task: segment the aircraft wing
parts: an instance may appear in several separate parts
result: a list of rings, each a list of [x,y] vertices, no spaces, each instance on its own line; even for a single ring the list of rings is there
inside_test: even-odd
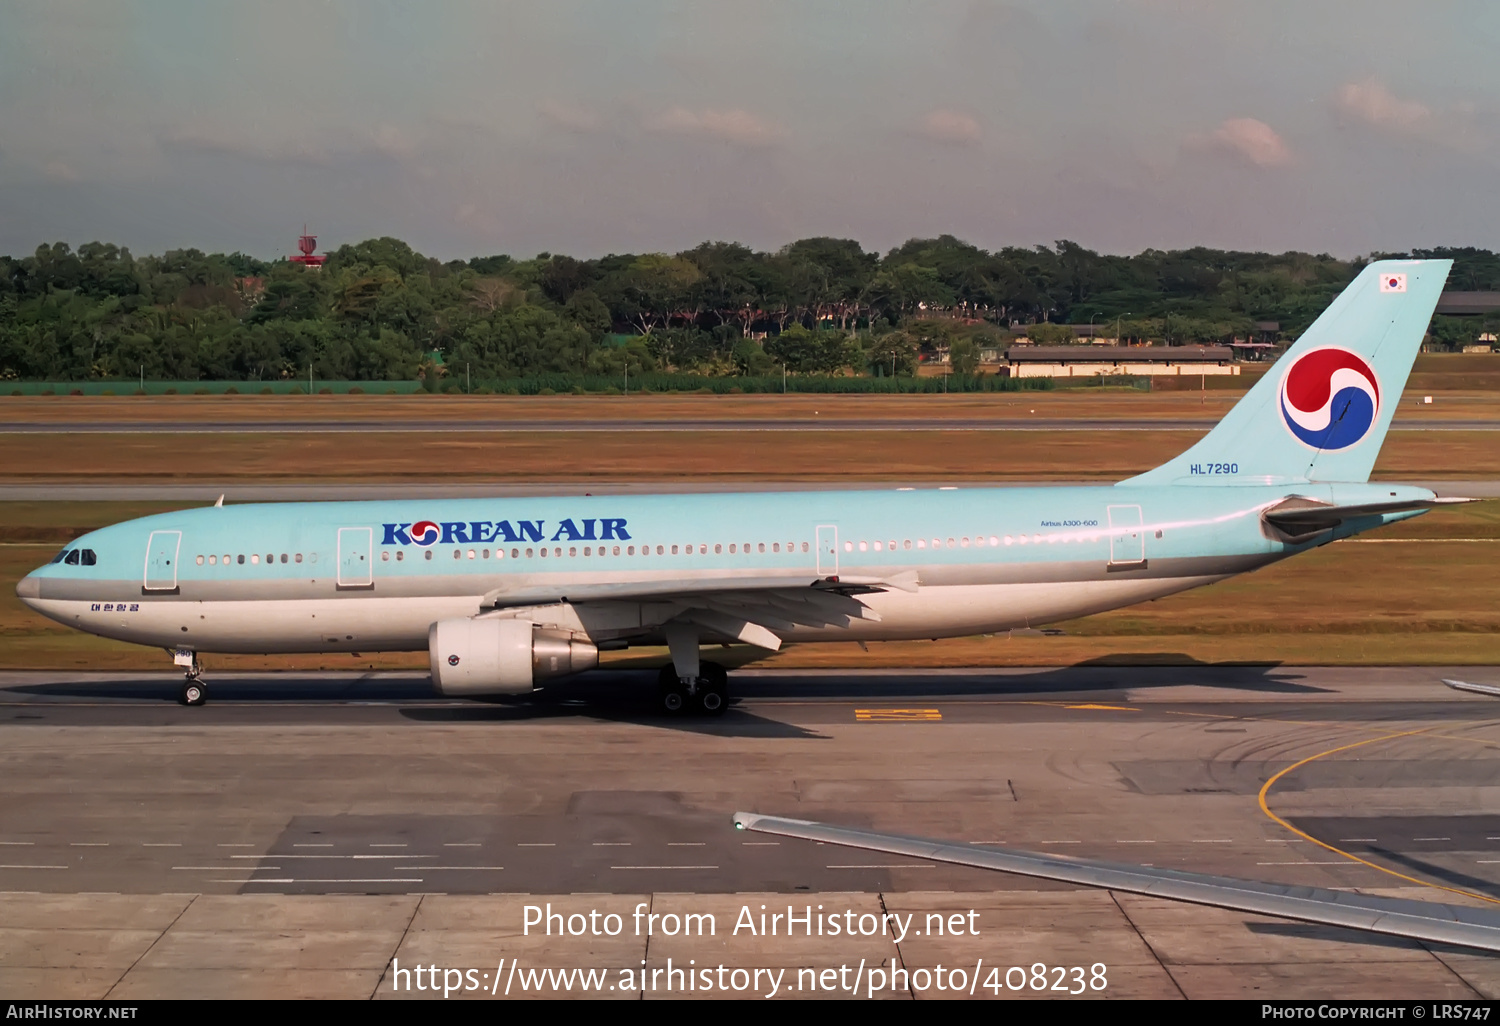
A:
[[[622,601],[644,601],[677,607],[672,619],[694,623],[715,633],[776,652],[782,643],[776,632],[801,627],[849,626],[856,620],[878,621],[882,618],[857,597],[893,589],[915,592],[919,584],[915,572],[884,578],[863,577],[789,578],[784,576],[761,578],[727,578],[720,580],[665,580],[567,586],[565,594],[554,588],[543,594],[532,588],[493,592],[485,596],[484,606],[498,608],[514,607],[561,601],[576,603]]]
[[[736,828],[925,859],[1253,913],[1500,952],[1500,912],[1326,889],[1243,880],[1234,878],[989,847],[977,847],[879,833],[779,817],[740,812],[733,815]]]
[[[1347,520],[1392,513],[1431,509],[1437,506],[1464,503],[1478,500],[1457,497],[1421,499],[1376,503],[1336,505],[1299,497],[1292,497],[1266,509],[1261,516],[1267,524],[1293,538],[1301,538],[1338,527]]]

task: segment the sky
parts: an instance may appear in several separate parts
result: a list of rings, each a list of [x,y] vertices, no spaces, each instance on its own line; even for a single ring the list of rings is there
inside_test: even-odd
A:
[[[186,247],[273,257],[293,252],[304,221],[325,247],[391,234],[442,260],[492,254],[675,252],[708,240],[734,240],[765,251],[817,234],[852,238],[881,253],[909,238],[949,233],[986,249],[1070,240],[1110,254],[1193,246],[1356,255],[1438,245],[1500,247],[1500,5],[1484,0],[695,0],[565,0],[393,3],[376,0],[110,0],[9,0],[0,6],[0,253],[29,254],[40,242],[116,241],[139,254]]]

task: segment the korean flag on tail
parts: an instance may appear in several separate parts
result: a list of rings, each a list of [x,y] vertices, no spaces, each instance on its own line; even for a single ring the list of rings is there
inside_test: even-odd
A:
[[[1380,278],[1380,293],[1405,293],[1407,289],[1407,276],[1403,273],[1387,273]]]

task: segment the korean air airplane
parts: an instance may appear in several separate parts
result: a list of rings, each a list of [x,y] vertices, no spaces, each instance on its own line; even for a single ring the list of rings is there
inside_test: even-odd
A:
[[[912,489],[819,492],[258,504],[193,509],[132,520],[85,535],[17,584],[19,598],[48,617],[93,634],[167,649],[187,672],[181,701],[203,703],[202,653],[428,651],[434,688],[448,696],[514,695],[597,665],[599,651],[665,643],[671,655],[659,678],[663,709],[722,713],[728,694],[725,669],[700,659],[700,645],[739,641],[771,652],[790,642],[942,638],[1044,624],[1153,599],[1250,571],[1331,541],[1419,514],[1442,501],[1423,488],[1369,483],[1371,471],[1450,267],[1450,261],[1383,261],[1369,265],[1213,430],[1185,453],[1150,472],[1106,486]]]

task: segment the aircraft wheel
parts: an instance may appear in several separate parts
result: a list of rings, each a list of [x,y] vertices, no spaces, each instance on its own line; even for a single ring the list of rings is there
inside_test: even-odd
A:
[[[698,706],[703,713],[709,716],[720,716],[725,712],[727,705],[727,698],[724,690],[710,683],[702,688],[698,697]]]
[[[669,715],[681,715],[688,703],[686,691],[679,679],[672,664],[668,664],[661,669],[658,677],[659,707]]]
[[[185,706],[201,706],[205,704],[207,697],[206,687],[200,680],[188,680],[183,685],[178,701]]]
[[[663,710],[670,715],[681,715],[687,703],[684,691],[679,686],[662,690],[660,697],[660,703]]]

